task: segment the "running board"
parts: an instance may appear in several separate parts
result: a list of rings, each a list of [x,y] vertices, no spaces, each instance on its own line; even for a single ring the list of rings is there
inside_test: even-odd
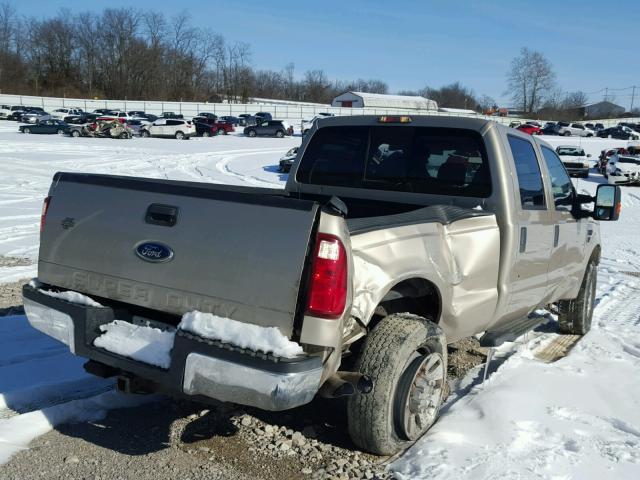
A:
[[[485,347],[497,347],[506,342],[511,342],[548,320],[548,317],[533,313],[527,316],[500,326],[492,330],[488,330],[480,339],[480,346]]]

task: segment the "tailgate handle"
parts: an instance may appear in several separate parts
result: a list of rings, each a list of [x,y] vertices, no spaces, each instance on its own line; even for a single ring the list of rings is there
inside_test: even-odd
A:
[[[151,204],[146,211],[145,221],[150,224],[165,226],[173,226],[176,224],[179,210],[178,207],[160,204]]]

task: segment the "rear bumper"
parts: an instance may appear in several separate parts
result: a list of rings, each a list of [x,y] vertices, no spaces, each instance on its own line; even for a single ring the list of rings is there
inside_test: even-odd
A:
[[[75,304],[46,295],[26,284],[23,288],[24,305],[29,323],[38,330],[66,344],[74,354],[113,367],[115,375],[135,376],[146,380],[156,386],[155,390],[168,393],[182,393],[194,396],[203,396],[274,411],[290,409],[310,402],[318,391],[323,370],[321,357],[301,357],[293,359],[281,359],[260,353],[240,349],[178,330],[176,334],[172,351],[170,367],[166,370],[116,354],[94,346],[93,341],[101,334],[99,327],[116,319],[129,320],[131,316],[127,311],[104,307],[92,307]]]

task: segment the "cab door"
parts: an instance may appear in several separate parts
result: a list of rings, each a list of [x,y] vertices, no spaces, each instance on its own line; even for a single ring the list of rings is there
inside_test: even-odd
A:
[[[587,218],[578,219],[572,212],[576,194],[573,184],[561,160],[553,150],[545,146],[540,146],[543,155],[548,173],[548,180],[553,198],[553,204],[550,210],[553,223],[553,241],[548,273],[549,281],[549,296],[555,300],[560,298],[582,281],[584,258],[583,258],[588,235]]]
[[[540,160],[531,141],[523,136],[508,134],[508,141],[515,168],[517,185],[515,190],[517,197],[513,199],[517,204],[517,224],[518,233],[513,255],[514,261],[510,271],[510,281],[509,310],[514,317],[524,316],[538,306],[543,304],[547,293],[549,259],[552,247],[553,225],[547,201]]]

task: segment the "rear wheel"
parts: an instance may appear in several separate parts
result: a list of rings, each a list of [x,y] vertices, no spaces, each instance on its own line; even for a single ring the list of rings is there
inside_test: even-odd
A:
[[[211,137],[211,133],[208,131],[204,131],[202,135],[204,137]]]
[[[285,134],[282,130],[278,130],[276,133],[276,137],[279,138],[283,138]]]
[[[558,302],[558,318],[560,331],[565,334],[584,335],[590,330],[591,326],[595,302],[595,298],[597,278],[597,267],[594,262],[590,262],[587,266],[581,287],[577,298],[572,300],[562,300]]]
[[[255,130],[251,130],[248,132],[248,136],[251,137],[256,137],[257,134]]]
[[[395,453],[425,433],[436,420],[446,391],[446,342],[442,330],[428,319],[407,313],[386,316],[368,336],[355,366],[357,371],[370,376],[373,381],[373,389],[369,394],[352,396],[348,401],[348,420],[349,432],[355,444],[361,448],[376,454],[387,455]]]
[[[223,128],[222,128],[218,130],[218,135],[227,135],[227,131]]]
[[[181,140],[185,137],[183,132],[179,131],[175,133],[175,138],[179,140]]]
[[[71,136],[76,138],[79,137],[80,137],[80,132],[78,130],[74,130],[71,132]]]
[[[140,134],[140,135],[142,138],[146,138],[150,137],[150,132],[146,130],[142,130]]]
[[[571,136],[571,132],[567,131],[566,130],[563,134],[563,136]]]
[[[29,128],[24,128],[23,131],[23,133],[27,134],[31,134],[31,129]]]

